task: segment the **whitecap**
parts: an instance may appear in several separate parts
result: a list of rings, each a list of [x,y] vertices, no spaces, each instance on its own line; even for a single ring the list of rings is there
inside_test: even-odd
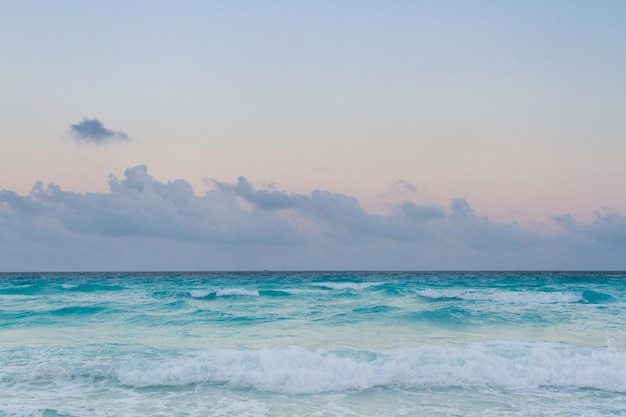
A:
[[[78,287],[78,285],[77,284],[73,284],[65,283],[60,286],[64,289],[73,289]]]
[[[259,296],[259,292],[255,290],[249,290],[237,288],[227,288],[225,289],[218,289],[216,292],[216,296]]]
[[[204,298],[213,293],[212,291],[204,290],[191,290],[187,292],[190,294],[189,295],[194,298]]]

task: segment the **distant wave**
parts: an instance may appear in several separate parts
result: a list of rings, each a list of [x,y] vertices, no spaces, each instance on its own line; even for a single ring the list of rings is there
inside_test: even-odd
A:
[[[100,306],[69,306],[49,311],[50,314],[57,316],[82,316],[94,314],[101,312],[105,310],[105,308]]]
[[[0,288],[0,294],[7,295],[33,295],[41,290],[42,286],[38,285],[18,285],[5,288]]]
[[[358,290],[365,289],[371,287],[381,286],[385,284],[384,282],[362,282],[358,283],[352,282],[320,282],[318,283],[311,283],[312,286],[316,286],[336,290],[351,289]]]
[[[94,283],[80,283],[78,284],[68,283],[61,284],[61,288],[72,291],[81,292],[111,291],[120,291],[125,289],[125,287],[117,285],[105,285]]]
[[[593,304],[601,304],[607,302],[613,302],[614,298],[610,295],[590,290],[587,290],[582,293],[583,300],[587,302]]]
[[[214,291],[204,290],[191,290],[188,292],[191,297],[196,298],[205,298],[211,295],[216,293]]]
[[[74,289],[78,287],[78,284],[71,284],[65,283],[60,286],[64,289]]]
[[[228,288],[226,289],[218,289],[216,292],[216,296],[220,297],[223,296],[259,296],[259,292],[255,290],[249,290],[237,288]]]
[[[188,292],[191,297],[196,298],[205,298],[209,297],[213,295],[217,297],[232,296],[260,296],[259,292],[255,290],[249,290],[237,288],[228,288],[224,289],[219,289],[214,291],[208,290],[191,290]]]
[[[626,393],[626,353],[607,348],[573,350],[555,344],[541,343],[478,343],[456,346],[442,346],[428,345],[385,352],[347,351],[309,351],[302,348],[248,350],[217,350],[199,351],[180,356],[158,359],[131,359],[114,363],[66,364],[63,376],[71,379],[78,375],[95,379],[104,377],[124,386],[137,388],[205,384],[226,385],[236,388],[287,394],[308,394],[367,390],[375,388],[426,389],[451,387],[504,389],[522,391],[544,388],[575,389],[593,389],[610,392]],[[31,365],[32,372],[26,375],[14,375],[10,378],[41,380],[40,372],[49,373],[49,368],[45,362]]]
[[[261,296],[278,297],[288,297],[293,295],[294,294],[290,291],[282,290],[265,290],[259,292]]]
[[[470,301],[493,301],[503,303],[535,303],[544,304],[567,303],[575,303],[583,300],[582,293],[564,292],[496,292],[490,293],[477,291],[449,290],[426,289],[416,292],[419,296],[432,299],[458,299]]]

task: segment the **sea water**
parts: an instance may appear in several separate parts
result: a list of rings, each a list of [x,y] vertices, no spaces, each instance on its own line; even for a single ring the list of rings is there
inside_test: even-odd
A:
[[[0,274],[0,416],[483,416],[626,416],[626,273],[516,273],[284,272],[213,273],[116,273]]]

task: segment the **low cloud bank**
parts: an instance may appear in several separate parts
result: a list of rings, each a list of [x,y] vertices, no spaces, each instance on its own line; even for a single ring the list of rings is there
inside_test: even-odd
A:
[[[167,269],[626,269],[626,217],[613,213],[598,214],[592,223],[580,223],[567,214],[553,217],[561,227],[561,233],[544,234],[524,229],[515,223],[500,223],[476,214],[465,198],[453,199],[448,207],[420,205],[407,201],[395,206],[393,214],[381,215],[367,213],[354,197],[322,190],[299,194],[269,188],[256,188],[243,176],[233,183],[213,181],[214,189],[201,196],[195,195],[190,184],[184,180],[161,182],[149,175],[146,165],[126,169],[123,180],[110,176],[108,193],[76,193],[64,190],[57,185],[37,183],[28,195],[22,196],[8,190],[0,191],[0,270]],[[241,199],[247,203],[244,210],[240,204]]]

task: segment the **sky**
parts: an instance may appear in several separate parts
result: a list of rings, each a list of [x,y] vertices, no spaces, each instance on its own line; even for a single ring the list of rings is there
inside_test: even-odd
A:
[[[626,269],[626,1],[179,1],[0,1],[0,271],[91,270],[408,269]]]

